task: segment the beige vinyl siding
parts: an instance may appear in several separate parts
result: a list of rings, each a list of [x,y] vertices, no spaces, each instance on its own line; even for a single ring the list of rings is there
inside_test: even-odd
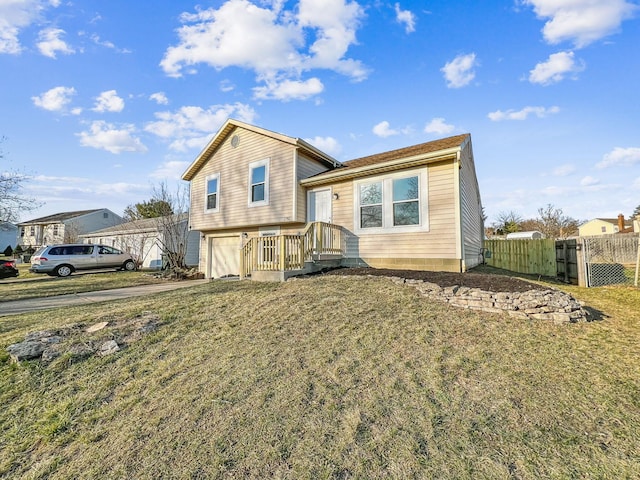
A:
[[[429,227],[429,232],[368,234],[354,235],[354,189],[352,180],[331,185],[334,193],[338,194],[339,200],[333,200],[333,223],[343,226],[348,232],[346,257],[351,258],[371,259],[375,258],[408,259],[412,263],[420,263],[417,259],[456,259],[455,237],[454,178],[454,165],[452,160],[429,165],[428,170],[428,203],[426,207]],[[395,263],[402,264],[402,260]]]
[[[293,221],[293,171],[295,147],[275,139],[245,129],[237,128],[220,146],[213,155],[194,176],[191,182],[191,196],[190,223],[192,229],[203,231],[253,225],[276,224]],[[249,207],[248,197],[249,181],[249,164],[269,158],[269,206]],[[206,177],[219,172],[219,212],[205,213]],[[239,145],[234,149],[230,143],[234,135],[238,135],[240,139]]]
[[[296,220],[302,222],[306,222],[307,208],[307,190],[299,184],[300,180],[311,177],[320,173],[327,171],[328,167],[300,155],[298,157],[297,170],[296,193],[297,205]]]
[[[461,215],[463,242],[463,254],[464,268],[467,269],[477,266],[481,261],[481,249],[483,245],[484,231],[481,202],[471,149],[469,141],[461,153],[460,164],[460,187]]]

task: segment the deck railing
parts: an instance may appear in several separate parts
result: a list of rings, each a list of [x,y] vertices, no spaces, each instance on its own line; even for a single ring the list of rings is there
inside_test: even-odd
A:
[[[339,226],[323,222],[312,222],[299,234],[294,234],[254,237],[248,240],[241,250],[240,267],[241,279],[249,276],[252,271],[290,271],[304,268],[304,263],[325,255],[342,255],[344,250],[342,231]]]

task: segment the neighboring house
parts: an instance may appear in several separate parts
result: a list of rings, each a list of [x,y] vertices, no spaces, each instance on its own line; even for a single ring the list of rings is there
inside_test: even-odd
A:
[[[59,213],[19,223],[18,225],[20,229],[18,243],[25,247],[46,245],[77,241],[81,234],[116,225],[122,223],[122,218],[106,208],[98,209],[68,212]]]
[[[0,253],[4,252],[9,245],[13,250],[17,246],[18,232],[18,227],[12,223],[6,222],[0,222]]]
[[[585,223],[579,226],[579,236],[593,236],[620,233],[632,233],[634,230],[633,222],[624,219],[624,215],[620,214],[615,219],[609,218],[596,218]]]
[[[506,237],[507,240],[512,239],[543,239],[545,235],[538,231],[523,231],[521,232],[515,232],[507,234]]]
[[[462,272],[480,263],[484,229],[480,196],[475,171],[470,134],[460,135],[341,163],[304,141],[233,120],[228,120],[181,177],[191,184],[190,228],[202,232],[200,268],[207,278],[236,275],[266,278],[263,272],[280,272],[279,279],[308,270],[309,264],[330,260],[349,266]]]
[[[123,223],[115,226],[81,235],[82,239],[87,243],[108,245],[129,252],[140,264],[141,268],[158,269],[162,267],[163,246],[169,243],[172,234],[167,234],[166,225],[175,226],[177,230],[187,231],[186,253],[185,262],[187,266],[197,267],[199,263],[200,232],[187,230],[188,214],[182,214],[167,222],[161,220],[157,218],[144,219]]]

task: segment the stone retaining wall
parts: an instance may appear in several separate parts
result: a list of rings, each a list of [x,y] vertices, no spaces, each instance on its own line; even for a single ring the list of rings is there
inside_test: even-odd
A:
[[[515,318],[552,321],[556,323],[572,323],[584,321],[588,321],[588,313],[576,299],[570,295],[555,289],[541,290],[531,290],[524,292],[493,292],[461,286],[441,287],[436,284],[419,280],[407,279],[400,277],[386,277],[397,284],[407,285],[417,289],[424,296],[448,303],[452,306],[483,311],[493,313],[506,313]]]

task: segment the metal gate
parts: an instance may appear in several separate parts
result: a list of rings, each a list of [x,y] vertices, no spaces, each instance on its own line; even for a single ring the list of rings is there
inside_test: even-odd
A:
[[[592,287],[616,284],[633,285],[637,271],[640,252],[639,247],[639,234],[616,234],[603,236],[583,238],[587,286]]]
[[[558,279],[567,283],[578,284],[578,272],[577,249],[577,241],[574,239],[570,239],[566,240],[559,240],[555,242],[556,258],[556,270]]]

